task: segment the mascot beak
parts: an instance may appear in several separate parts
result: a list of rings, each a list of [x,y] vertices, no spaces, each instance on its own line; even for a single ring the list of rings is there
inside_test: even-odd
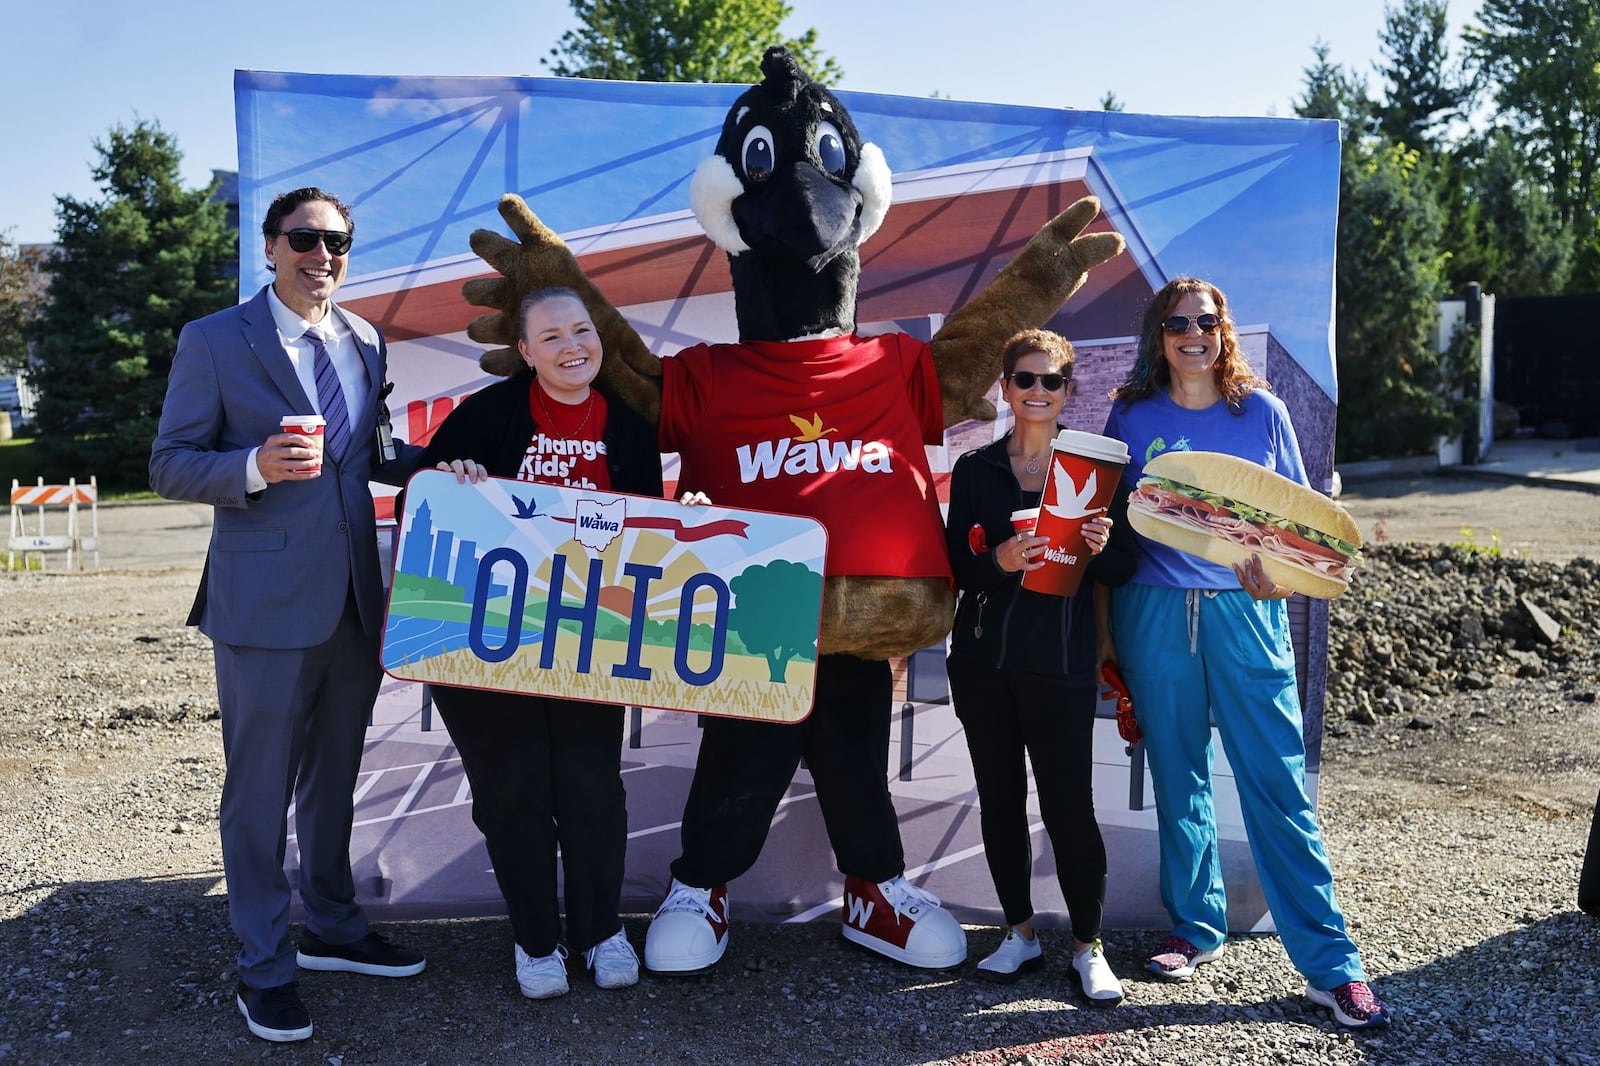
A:
[[[814,271],[819,272],[839,255],[857,247],[861,239],[860,219],[863,199],[856,187],[838,183],[808,161],[798,161],[786,170],[772,175],[759,197],[740,196],[731,205],[735,222],[744,241],[753,249],[782,249],[788,258],[805,262]]]

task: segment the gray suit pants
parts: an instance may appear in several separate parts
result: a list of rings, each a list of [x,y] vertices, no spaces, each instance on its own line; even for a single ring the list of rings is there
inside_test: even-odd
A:
[[[288,937],[291,889],[284,871],[288,803],[294,798],[300,859],[299,886],[307,929],[329,943],[348,943],[366,935],[367,921],[355,901],[349,854],[354,793],[369,715],[381,680],[376,639],[364,633],[353,598],[347,599],[341,622],[326,643],[305,649],[270,649],[215,643],[214,648],[226,768],[220,811],[220,830],[232,928],[242,944],[237,965],[243,983],[261,989],[295,980],[295,950]]]

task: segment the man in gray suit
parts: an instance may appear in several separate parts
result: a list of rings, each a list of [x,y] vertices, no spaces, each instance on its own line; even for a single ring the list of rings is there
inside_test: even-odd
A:
[[[249,301],[187,324],[180,335],[150,465],[151,486],[163,497],[214,506],[213,532],[198,595],[188,620],[213,640],[226,770],[219,815],[231,924],[239,940],[237,1004],[255,1035],[277,1042],[309,1038],[313,1023],[296,990],[296,967],[397,977],[419,974],[425,958],[371,930],[355,899],[349,856],[355,786],[369,716],[381,682],[378,649],[384,611],[370,479],[398,485],[416,468],[422,448],[401,443],[386,461],[377,435],[386,365],[386,343],[369,323],[332,303],[345,276],[354,227],[348,206],[317,188],[303,188],[276,197],[262,223],[267,257],[276,278]],[[295,800],[305,925],[295,949],[288,937],[290,890],[284,871],[287,806]],[[322,439],[280,431],[281,416],[319,414],[327,421]],[[482,468],[459,461],[447,465],[462,479],[482,480]]]

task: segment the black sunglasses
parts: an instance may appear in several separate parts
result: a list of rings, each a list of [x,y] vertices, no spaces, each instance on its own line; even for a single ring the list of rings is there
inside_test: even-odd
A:
[[[295,253],[305,253],[311,251],[320,240],[331,255],[339,256],[349,252],[353,239],[352,235],[346,232],[305,228],[297,228],[286,231],[279,231],[276,236],[284,236]]]
[[[1175,315],[1162,320],[1161,326],[1165,332],[1175,334],[1187,333],[1190,327],[1191,322],[1198,327],[1199,331],[1204,334],[1209,334],[1215,331],[1220,324],[1220,316],[1213,313],[1203,313],[1195,316]]]
[[[1022,370],[1013,372],[1007,377],[1019,388],[1025,391],[1031,389],[1038,382],[1047,392],[1054,392],[1062,390],[1069,379],[1066,375],[1058,373],[1049,373],[1039,374],[1029,371]]]

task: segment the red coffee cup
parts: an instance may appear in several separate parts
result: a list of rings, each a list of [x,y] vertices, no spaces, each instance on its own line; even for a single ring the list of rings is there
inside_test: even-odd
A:
[[[1036,507],[1016,510],[1010,515],[1014,533],[1033,535],[1041,508]]]
[[[315,469],[320,471],[324,434],[326,423],[321,415],[308,415],[293,414],[282,416],[280,420],[281,432],[301,435],[313,438],[318,452]]]
[[[1108,509],[1129,454],[1126,444],[1113,438],[1063,428],[1052,443],[1052,456],[1034,535],[1050,539],[1040,558],[1044,565],[1023,575],[1022,586],[1034,591],[1058,595],[1071,595],[1077,590],[1090,554],[1081,530],[1084,521]]]

